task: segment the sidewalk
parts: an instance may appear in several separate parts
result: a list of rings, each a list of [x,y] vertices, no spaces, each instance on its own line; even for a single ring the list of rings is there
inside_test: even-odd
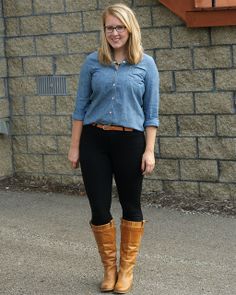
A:
[[[98,288],[102,273],[102,268],[94,240],[88,224],[90,213],[86,197],[67,196],[60,194],[38,193],[6,192],[0,191],[0,295],[92,295],[101,294]],[[184,213],[165,209],[158,209],[154,207],[143,207],[144,215],[148,220],[141,250],[135,270],[135,277],[133,290],[128,294],[143,295],[232,295],[236,293],[236,219],[217,216]],[[119,203],[114,198],[113,203],[113,212],[115,220],[119,225],[120,211]]]

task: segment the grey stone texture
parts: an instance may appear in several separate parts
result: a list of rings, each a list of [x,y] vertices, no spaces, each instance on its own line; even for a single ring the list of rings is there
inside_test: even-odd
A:
[[[160,92],[164,94],[165,93],[171,92],[175,90],[174,88],[173,73],[170,71],[161,71],[159,72],[160,78]]]
[[[153,25],[156,26],[172,26],[179,25],[183,24],[182,20],[165,7],[163,6],[159,6],[157,7],[153,7],[152,11],[153,17]],[[154,1],[152,2],[156,2],[158,1]],[[145,2],[147,1],[142,1]]]
[[[171,193],[193,194],[208,198],[228,199],[235,195],[236,179],[235,171],[236,149],[236,68],[236,27],[222,27],[193,29],[187,28],[181,20],[157,1],[151,0],[122,1],[133,8],[141,27],[142,41],[145,51],[155,59],[160,73],[160,126],[155,151],[158,158],[155,170],[152,175],[145,177],[143,191],[148,193],[165,191]],[[50,0],[46,1],[36,0],[1,0],[4,9],[0,13],[0,118],[8,118],[11,113],[11,137],[0,137],[0,177],[14,173],[22,175],[35,175],[64,183],[76,183],[82,178],[80,169],[73,171],[67,159],[71,130],[71,114],[73,110],[81,66],[87,54],[97,49],[99,45],[101,22],[100,16],[104,7],[117,1],[109,0],[90,1],[78,0]],[[66,76],[67,96],[38,96],[36,78],[42,75],[62,75]]]
[[[235,199],[236,193],[236,187],[234,184],[222,183],[209,183],[201,182],[200,185],[200,194],[201,196],[206,198],[220,200],[224,200],[231,199],[231,200]]]
[[[89,0],[91,1],[83,0],[66,0],[66,11],[69,12],[80,11],[93,10],[97,8],[97,1],[95,0]]]
[[[4,135],[1,135],[0,133],[0,156],[1,160],[0,171],[0,180],[2,177],[11,176],[12,174],[12,170],[13,172],[12,165],[12,160],[11,145],[11,141],[9,137]]]
[[[236,178],[236,161],[220,161],[220,181],[223,182],[235,182]]]
[[[6,91],[7,93],[5,83],[5,79],[1,78],[3,79],[0,78],[0,98],[4,98],[6,95]]]
[[[164,181],[164,190],[168,193],[175,194],[175,193],[179,194],[188,195],[198,195],[199,193],[198,183],[197,182],[183,181]]]
[[[95,47],[98,47],[98,33],[82,33],[80,34],[70,34],[68,37],[68,47],[69,53],[79,53],[77,52],[85,53],[83,52],[88,53],[94,50]],[[81,57],[82,59],[84,58],[82,57]]]
[[[19,18],[9,18],[5,20],[5,27],[7,36],[12,36],[12,37],[14,36],[15,37],[20,35],[20,29]]]
[[[207,47],[201,48],[195,48],[194,51],[194,64],[196,69],[202,69],[213,68],[211,69],[220,68],[228,68],[232,67],[232,57],[231,50],[230,46],[211,46],[213,47],[205,48]]]
[[[28,57],[30,58],[25,58],[23,59],[23,63],[24,73],[29,76],[32,75],[52,75],[53,73],[53,64],[52,57]]]
[[[188,92],[186,93],[164,93],[161,95],[160,106],[160,114],[193,114],[194,112],[194,107],[193,94]]]
[[[177,158],[175,159],[182,158],[195,158],[197,155],[197,150],[196,139],[187,137],[188,138],[180,137],[161,137],[160,140],[160,145],[161,151],[160,153],[161,157],[166,158]]]
[[[211,37],[213,45],[230,44],[228,45],[236,44],[236,27],[234,26],[230,26],[228,27],[220,27],[212,28],[211,33]]]
[[[38,173],[42,173],[43,171],[43,156],[41,155],[25,154],[21,153],[23,154],[14,154],[14,160],[15,170],[16,168],[18,173],[24,172],[31,173],[35,172]]]
[[[230,136],[235,137],[236,135],[236,118],[235,114],[231,115],[221,115],[217,116],[217,129],[218,135],[223,136]]]
[[[3,98],[1,99],[0,100],[0,119],[3,118],[9,117],[9,102],[7,98]]]
[[[174,47],[185,47],[202,46],[206,46],[210,45],[210,37],[208,33],[208,30],[204,28],[195,30],[193,30],[184,26],[173,26],[172,33],[173,48]]]
[[[36,136],[28,136],[28,150],[30,153],[39,154],[47,154],[56,153],[57,151],[57,144],[56,137],[54,136],[40,136],[42,135]]]
[[[34,41],[33,37],[20,37],[16,38],[6,39],[6,51],[7,57],[27,56],[29,56],[35,55],[35,50]]]
[[[192,92],[199,91],[209,91],[213,90],[213,76],[211,71],[206,71],[197,70],[193,71],[176,71],[175,74],[176,84],[176,88],[178,92],[188,91]]]
[[[38,0],[34,0],[34,13],[37,14],[41,14],[46,13],[44,14],[53,13],[51,14],[63,12],[65,11],[64,0],[50,0],[44,1]]]
[[[1,2],[3,3],[4,11],[4,15],[5,17],[9,17],[12,16],[12,17],[28,15],[32,15],[33,11],[33,9],[32,0],[20,0],[22,1],[14,0],[2,0]]]
[[[7,96],[8,89],[7,84],[7,78],[8,74],[5,43],[5,25],[2,8],[3,6],[2,0],[0,2],[0,124],[7,124],[7,129],[10,134],[9,122],[10,112],[10,107],[9,100]],[[10,135],[5,134],[0,132],[0,179],[3,177],[10,176],[13,174],[12,151],[12,144]]]
[[[216,86],[217,90],[231,90],[235,91],[236,89],[236,69],[230,69],[226,70],[216,70]]]
[[[214,136],[215,134],[215,117],[210,115],[205,115],[199,116],[201,115],[183,115],[179,116],[179,121],[180,135],[183,136]]]
[[[199,138],[198,145],[199,143],[199,156],[200,158],[211,159],[221,159],[234,160],[236,156],[236,138],[229,138],[215,137],[211,138],[204,137],[206,138]]]
[[[143,45],[145,49],[160,48],[169,48],[171,47],[170,31],[168,28],[150,28],[146,29],[146,28],[142,30]]]
[[[189,49],[184,49],[180,48],[182,49],[168,49],[158,50],[157,53],[157,61],[158,69],[161,70],[179,70],[183,69],[187,70],[192,68],[192,63],[191,50]]]
[[[99,8],[103,8],[102,9],[108,6],[109,5],[117,3],[117,0],[100,0],[98,1],[99,3]],[[132,2],[132,0],[123,0],[119,1],[119,3],[123,3],[129,6],[131,6]]]
[[[195,98],[196,112],[199,114],[226,114],[230,114],[234,112],[233,101],[233,93],[231,92],[220,92],[212,93],[208,92],[210,93],[197,93],[195,94]]]
[[[215,181],[218,179],[218,175],[217,162],[213,160],[180,160],[181,179],[186,180],[191,180],[191,181],[195,180],[200,181],[200,180],[209,181]]]
[[[35,44],[37,55],[54,55],[65,54],[67,50],[66,47],[66,40],[64,35],[49,35],[51,36],[36,37]]]
[[[70,14],[56,15],[51,17],[52,31],[52,33],[63,33],[78,32],[82,30],[82,18],[81,13],[68,13]]]
[[[48,114],[47,115],[53,114],[55,109],[55,102],[53,97],[51,96],[26,96],[25,99],[25,111],[27,115],[37,115],[39,114],[44,115]]]
[[[160,116],[160,121],[159,134],[162,136],[176,136],[177,134],[177,121],[175,116]]]
[[[8,58],[8,73],[9,77],[13,77],[22,76],[24,74],[23,69],[23,63],[22,58],[18,57],[14,57],[12,58]]]
[[[50,20],[49,16],[31,16],[29,17],[22,17],[20,20],[20,26],[21,34],[24,35],[37,35],[46,34],[50,33]]]

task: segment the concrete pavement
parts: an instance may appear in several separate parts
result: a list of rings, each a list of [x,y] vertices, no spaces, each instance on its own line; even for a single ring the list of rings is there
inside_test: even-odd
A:
[[[88,224],[90,213],[86,197],[66,196],[62,194],[0,191],[0,295],[90,295],[100,294],[98,287],[102,274],[102,268],[94,240]],[[141,250],[135,270],[135,277],[133,290],[128,294],[144,295],[236,295],[236,219],[224,217],[180,212],[147,206],[143,208],[145,218],[149,220],[147,224]],[[114,198],[112,210],[115,220],[119,225],[120,209],[118,201]]]

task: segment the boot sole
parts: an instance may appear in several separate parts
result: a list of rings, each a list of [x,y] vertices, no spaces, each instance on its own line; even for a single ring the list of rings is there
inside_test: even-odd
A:
[[[104,293],[113,292],[115,290],[112,289],[110,290],[100,290],[100,292]]]
[[[131,291],[132,287],[132,286],[126,290],[122,291],[114,290],[113,293],[116,294],[125,294]]]

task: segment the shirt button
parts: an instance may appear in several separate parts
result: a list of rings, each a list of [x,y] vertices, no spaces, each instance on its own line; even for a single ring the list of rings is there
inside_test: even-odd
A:
[[[113,86],[117,85],[115,84],[114,82]]]
[[[112,100],[114,100],[114,97],[112,97]]]
[[[109,113],[110,114],[112,114],[111,110]]]

